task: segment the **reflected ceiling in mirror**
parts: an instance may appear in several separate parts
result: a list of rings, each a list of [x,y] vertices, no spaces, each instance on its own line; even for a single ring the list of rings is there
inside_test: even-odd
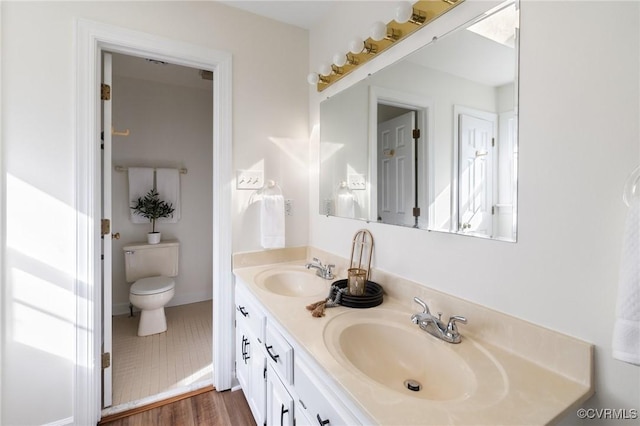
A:
[[[517,167],[518,153],[517,128],[518,32],[519,19],[517,3],[511,2],[497,7],[462,27],[453,30],[410,55],[322,102],[320,108],[320,214],[510,241],[516,241],[517,207]]]

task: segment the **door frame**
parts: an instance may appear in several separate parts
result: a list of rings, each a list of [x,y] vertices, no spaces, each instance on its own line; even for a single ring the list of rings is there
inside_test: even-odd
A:
[[[418,155],[420,163],[426,166],[426,174],[424,171],[418,173],[419,187],[426,188],[426,194],[419,198],[425,201],[426,206],[419,206],[427,212],[426,222],[424,216],[419,217],[419,227],[425,229],[433,229],[435,214],[435,190],[434,181],[435,175],[434,168],[431,163],[434,158],[434,134],[433,101],[423,96],[394,90],[376,86],[369,86],[369,152],[375,154],[377,150],[377,126],[378,103],[401,107],[405,109],[417,112],[417,126],[421,131],[420,140],[426,148],[419,150]],[[369,210],[373,215],[377,210],[377,186],[378,176],[377,155],[370,155],[369,174],[371,183],[376,181],[376,185],[370,184],[370,201]],[[375,222],[376,218],[370,216],[370,220]]]
[[[95,424],[101,417],[101,367],[100,362],[101,320],[100,201],[101,196],[100,159],[100,102],[99,93],[102,50],[155,59],[214,72],[213,95],[213,229],[216,236],[213,240],[213,365],[213,384],[219,391],[231,388],[233,377],[233,295],[231,257],[232,105],[232,60],[231,53],[79,18],[76,23],[75,157],[76,261],[75,284],[76,312],[76,364],[74,382],[74,424]]]

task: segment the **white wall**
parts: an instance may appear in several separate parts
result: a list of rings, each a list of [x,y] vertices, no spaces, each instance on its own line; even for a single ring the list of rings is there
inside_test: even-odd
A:
[[[131,129],[128,137],[116,136],[112,137],[113,153],[113,164],[121,166],[186,168],[188,172],[180,175],[181,199],[181,218],[176,224],[156,222],[156,230],[162,233],[163,240],[176,239],[180,241],[179,273],[176,279],[176,293],[169,306],[211,299],[212,293],[212,154],[212,84],[208,90],[172,84],[118,76],[119,56],[115,56],[112,96],[113,120],[116,130]],[[129,312],[129,285],[125,279],[123,246],[135,242],[146,241],[146,234],[152,229],[150,224],[135,224],[131,222],[127,172],[112,171],[112,196],[113,232],[120,232],[120,240],[113,240],[113,314]],[[200,79],[197,70],[193,70],[193,79]]]
[[[308,57],[307,31],[258,17],[212,2],[0,2],[2,51],[2,149],[4,193],[6,198],[2,213],[3,272],[2,299],[1,424],[72,423],[74,393],[88,390],[74,389],[73,373],[76,356],[74,327],[91,327],[91,324],[75,324],[75,210],[74,176],[75,94],[75,19],[81,17],[229,52],[233,55],[233,112],[234,168],[245,168],[263,162],[267,175],[280,181],[286,196],[295,200],[296,215],[289,219],[287,245],[300,245],[306,243],[308,210],[306,163],[296,164],[295,156],[307,151],[308,127],[307,67],[303,60],[291,59]],[[260,248],[255,225],[258,217],[245,214],[244,197],[234,193],[234,251]],[[270,137],[285,138],[282,148],[270,141]]]
[[[595,371],[596,395],[584,405],[588,407],[638,409],[640,398],[640,368],[612,360],[611,343],[625,209],[621,196],[626,177],[640,162],[639,102],[640,12],[638,2],[584,1],[524,1],[521,5],[519,215],[518,240],[515,244],[332,218],[311,214],[310,245],[344,256],[349,255],[350,235],[365,226],[371,230],[376,242],[375,265],[426,285],[593,343],[595,347]],[[313,69],[354,36],[348,22],[369,19],[365,7],[356,8],[348,2],[310,32],[310,65]],[[318,102],[333,91],[319,95],[311,88],[310,108],[312,125],[318,123]],[[474,2],[466,2],[442,18],[445,23]],[[579,424],[575,413],[569,413],[562,423]],[[311,211],[317,212],[317,200],[312,192]],[[317,191],[317,176],[312,179],[310,191]],[[317,159],[317,145],[313,145],[312,158]]]

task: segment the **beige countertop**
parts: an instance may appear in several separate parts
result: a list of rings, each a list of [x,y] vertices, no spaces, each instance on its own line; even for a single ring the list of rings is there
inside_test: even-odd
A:
[[[593,394],[592,373],[592,345],[578,340],[481,307],[473,312],[469,303],[455,300],[441,301],[442,305],[458,307],[455,313],[468,317],[470,326],[475,321],[489,329],[509,329],[520,336],[524,344],[504,344],[500,338],[490,342],[485,333],[474,333],[474,327],[460,326],[463,340],[458,346],[440,341],[415,327],[417,338],[432,339],[465,357],[469,353],[482,353],[481,357],[491,360],[494,367],[476,372],[477,384],[472,393],[463,397],[445,400],[431,400],[414,396],[411,391],[391,389],[371,379],[354,367],[335,358],[325,343],[326,326],[335,318],[349,312],[359,311],[374,318],[400,314],[405,315],[410,326],[410,316],[419,310],[403,300],[397,300],[385,293],[384,302],[377,307],[366,309],[353,309],[341,306],[326,309],[325,317],[314,318],[304,306],[326,298],[332,281],[317,278],[318,294],[302,297],[290,297],[273,293],[256,284],[255,276],[270,269],[304,265],[304,260],[235,268],[234,273],[238,282],[249,290],[284,331],[321,367],[364,414],[378,424],[393,425],[408,424],[437,425],[451,424],[462,425],[536,425],[553,423]],[[435,297],[447,298],[440,292],[435,296],[428,293],[430,306]],[[550,359],[537,359],[536,354],[544,354]],[[501,323],[495,327],[488,326],[492,320]],[[375,280],[385,288],[385,280]],[[470,351],[471,346],[478,347],[481,351]],[[560,356],[574,359],[558,360]],[[527,344],[536,349],[528,351]]]

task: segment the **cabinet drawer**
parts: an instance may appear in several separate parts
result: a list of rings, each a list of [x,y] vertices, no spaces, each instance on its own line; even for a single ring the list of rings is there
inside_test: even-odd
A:
[[[264,312],[256,306],[256,304],[249,298],[251,297],[237,287],[236,290],[236,321],[241,323],[243,327],[257,339],[261,345],[264,341],[264,334],[266,319]]]
[[[268,360],[285,384],[293,384],[293,349],[280,333],[271,326],[271,324],[267,323],[266,330],[265,342],[264,346],[268,356]]]
[[[326,395],[319,386],[318,380],[314,380],[313,375],[308,365],[297,361],[296,360],[294,373],[295,375],[295,389],[299,400],[296,406],[301,408],[307,420],[316,425],[328,426],[351,425],[357,424],[357,421],[346,414],[341,414],[335,397]]]

